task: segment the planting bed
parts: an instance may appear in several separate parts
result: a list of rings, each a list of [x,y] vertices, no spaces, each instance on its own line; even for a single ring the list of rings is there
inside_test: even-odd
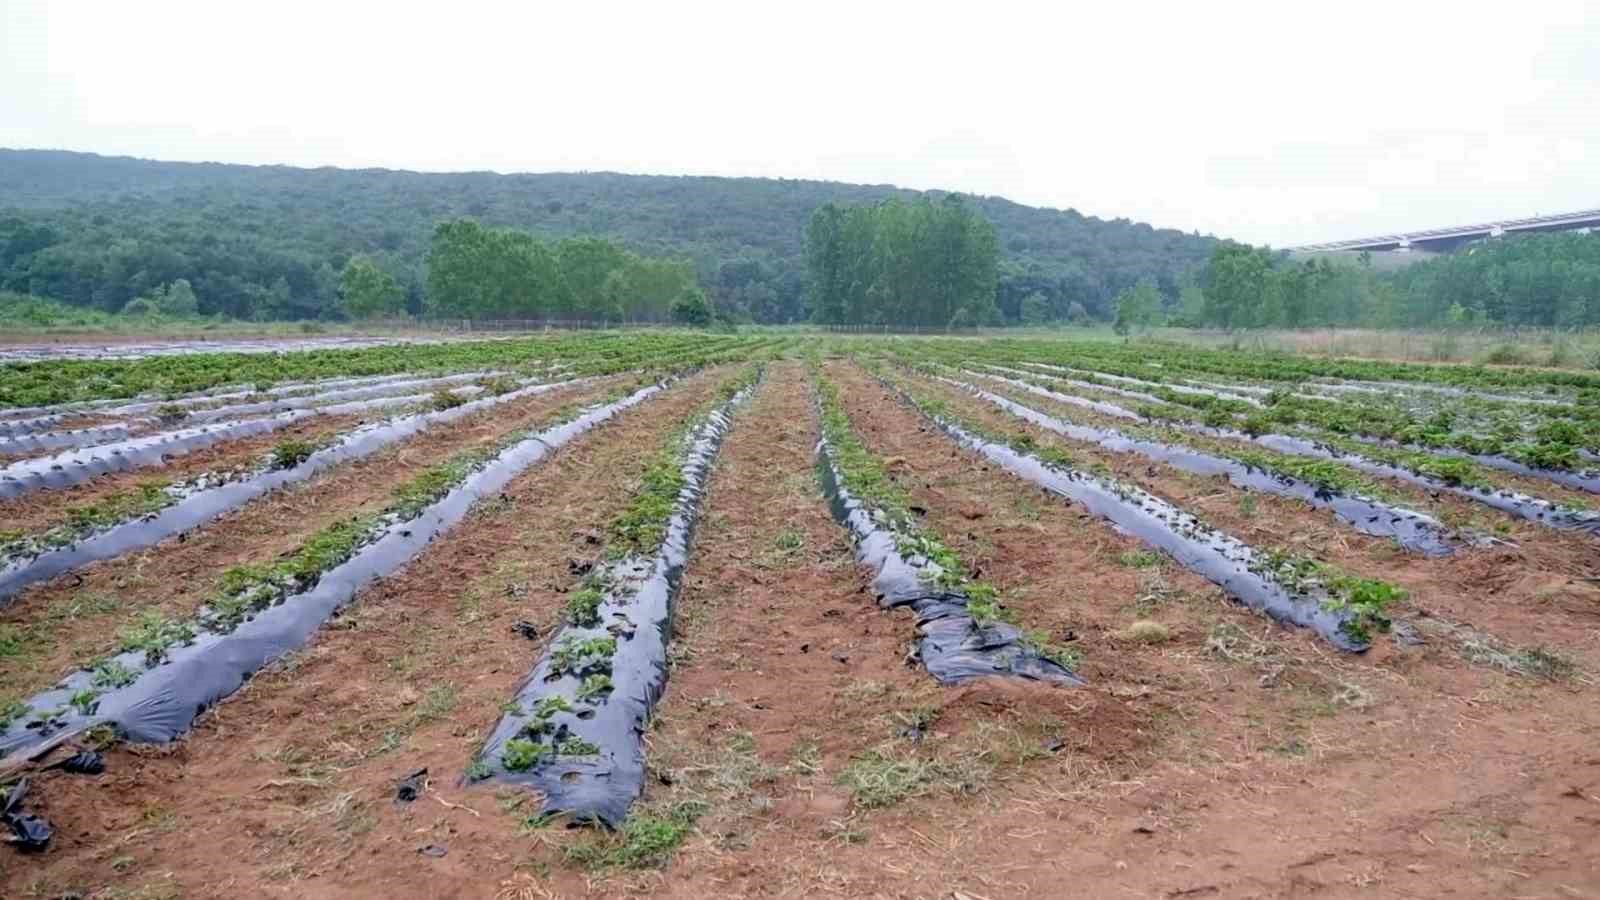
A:
[[[42,455],[162,442],[150,455],[0,501],[0,788],[26,791],[12,812],[54,830],[43,849],[0,848],[0,897],[1040,896],[1583,896],[1600,886],[1597,668],[1600,664],[1600,519],[1585,481],[1600,451],[1600,379],[1582,373],[1297,359],[1149,345],[1002,340],[810,338],[604,332],[476,341],[61,359],[0,365],[0,454],[14,467]],[[185,433],[217,427],[214,442],[176,454]],[[233,424],[285,416],[271,433],[234,433]]]

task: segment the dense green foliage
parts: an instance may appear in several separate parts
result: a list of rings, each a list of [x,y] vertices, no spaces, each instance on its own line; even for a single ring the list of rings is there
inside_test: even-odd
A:
[[[666,322],[674,313],[674,303],[696,296],[702,308],[689,324],[708,325],[712,314],[697,286],[694,268],[686,261],[644,258],[601,238],[572,238],[548,245],[527,232],[514,229],[489,229],[468,218],[443,222],[436,227],[429,255],[425,307],[431,315],[470,318],[540,318],[597,321]]]
[[[106,329],[118,320],[114,314],[90,307],[74,307],[54,300],[0,289],[0,328],[23,328],[51,326],[65,328]]]
[[[341,317],[340,274],[353,257],[363,256],[398,280],[412,313],[424,310],[426,261],[437,224],[468,216],[491,228],[519,227],[544,242],[580,235],[601,236],[642,256],[688,258],[716,308],[736,319],[781,323],[807,320],[802,249],[807,220],[825,203],[873,203],[892,198],[914,201],[925,195],[888,187],[791,180],[645,176],[598,173],[529,175],[447,174],[153,162],[65,152],[0,150],[0,288],[59,299],[77,307],[112,312],[182,277],[192,284],[202,314],[257,319]],[[1112,297],[1141,278],[1152,278],[1168,296],[1176,296],[1184,274],[1204,262],[1215,240],[1122,220],[1104,221],[1068,211],[1036,209],[997,198],[977,198],[971,204],[993,223],[1002,254],[996,299],[1007,321],[1021,320],[1024,298],[1033,297],[1036,320],[1056,320],[1074,313],[1109,320]]]
[[[396,278],[364,255],[352,256],[341,273],[340,292],[345,314],[357,319],[403,315],[406,311],[406,295]]]
[[[1229,243],[1219,244],[1199,277],[1202,301],[1169,308],[1170,320],[1177,324],[1212,325],[1230,328],[1360,325],[1376,327],[1506,325],[1568,328],[1600,325],[1600,239],[1580,232],[1515,236],[1476,243],[1455,252],[1381,274],[1365,261],[1332,263],[1327,257],[1297,261],[1264,249]]]
[[[959,197],[951,195],[936,203],[925,198],[911,203],[893,200],[870,206],[843,207],[829,203],[818,208],[808,224],[806,242],[808,287],[813,318],[823,324],[875,325],[880,324],[964,327],[1002,323],[995,303],[999,253],[993,226]]]
[[[1481,322],[1562,327],[1600,325],[1600,236],[1569,232],[1511,237],[1475,245],[1469,250],[1429,260],[1398,271],[1393,279],[1407,324],[1437,323],[1466,324]]]

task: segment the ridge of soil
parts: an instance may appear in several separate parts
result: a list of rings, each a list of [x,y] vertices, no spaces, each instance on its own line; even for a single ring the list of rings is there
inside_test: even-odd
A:
[[[534,424],[568,403],[604,395],[607,383],[542,393],[423,431],[371,455],[320,471],[309,479],[263,495],[203,525],[141,551],[98,562],[30,588],[0,612],[0,625],[27,635],[27,651],[0,660],[0,695],[24,696],[42,689],[91,660],[116,648],[119,631],[144,614],[158,613],[169,618],[190,618],[211,595],[221,574],[233,566],[268,563],[298,547],[307,536],[338,521],[381,510],[399,483],[469,447],[487,444]]]
[[[27,532],[39,531],[67,521],[66,510],[70,507],[94,504],[115,493],[130,490],[150,481],[180,481],[211,471],[251,467],[277,444],[292,440],[316,444],[339,436],[369,422],[388,417],[369,414],[309,417],[272,432],[219,442],[192,452],[173,457],[165,464],[103,474],[65,488],[36,490],[21,496],[0,501],[0,522]]]
[[[715,389],[711,374],[696,376],[590,434],[523,476],[399,574],[372,587],[310,643],[210,712],[190,738],[165,747],[116,747],[102,776],[39,774],[29,807],[57,824],[56,843],[39,857],[0,852],[0,895],[553,898],[557,897],[1116,897],[1586,896],[1600,886],[1600,704],[1590,675],[1546,682],[1470,664],[1444,640],[1409,648],[1384,639],[1365,655],[1340,654],[1306,632],[1269,622],[1070,503],[1000,471],[948,440],[852,364],[827,365],[854,428],[937,533],[990,582],[1019,621],[1080,652],[1084,689],[994,680],[943,688],[903,658],[915,633],[908,613],[879,611],[843,528],[831,519],[812,475],[817,424],[804,366],[777,361],[723,445],[680,596],[672,675],[645,744],[654,777],[635,813],[647,824],[687,815],[681,845],[645,857],[662,868],[606,867],[630,838],[529,821],[534,799],[520,788],[464,787],[458,777],[543,647],[653,448]],[[1573,619],[1573,632],[1595,630],[1560,604],[1521,612],[1484,585],[1462,594],[1446,579],[1442,603],[1516,630]],[[1132,466],[1120,470],[1218,516],[1238,492]],[[1270,510],[1274,528],[1333,528],[1310,510]],[[426,765],[428,788],[411,804],[393,800],[397,781]],[[1555,549],[1495,563],[1520,580]],[[1162,639],[1137,638],[1134,622],[1160,623]],[[518,618],[536,626],[535,642],[511,630]],[[913,784],[897,797],[888,773]]]
[[[1518,645],[1551,647],[1580,658],[1589,669],[1600,665],[1600,634],[1592,627],[1573,627],[1573,614],[1592,620],[1600,615],[1600,546],[1591,535],[1555,532],[1526,521],[1510,532],[1515,543],[1461,548],[1452,556],[1430,558],[1403,550],[1390,539],[1360,533],[1325,510],[1316,509],[1294,499],[1239,488],[1223,477],[1205,478],[1132,453],[1117,453],[1035,426],[957,388],[912,377],[918,390],[948,403],[963,416],[999,433],[1026,433],[1040,445],[1061,448],[1077,460],[1101,465],[1117,480],[1138,486],[1261,550],[1282,549],[1336,565],[1345,571],[1394,583],[1409,591],[1409,602],[1398,611],[1440,616],[1472,625]],[[1051,413],[1044,405],[1026,404]]]

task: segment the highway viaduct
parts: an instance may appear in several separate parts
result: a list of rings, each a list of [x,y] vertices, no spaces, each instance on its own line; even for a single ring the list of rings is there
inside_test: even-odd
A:
[[[1366,238],[1319,243],[1287,248],[1294,251],[1313,252],[1340,251],[1401,251],[1418,250],[1434,252],[1447,252],[1471,241],[1511,234],[1590,229],[1600,227],[1600,208],[1580,211],[1479,224],[1384,235]]]

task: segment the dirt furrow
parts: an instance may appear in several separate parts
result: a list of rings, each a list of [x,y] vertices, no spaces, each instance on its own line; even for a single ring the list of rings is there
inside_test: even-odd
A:
[[[1548,885],[1578,876],[1596,861],[1549,785],[1585,772],[1585,736],[1597,720],[1588,681],[1516,678],[1467,662],[1448,645],[1345,659],[1316,645],[1310,636],[1256,621],[1216,595],[1164,588],[1184,578],[1165,563],[1139,555],[1107,554],[1136,568],[1144,581],[1135,597],[1113,599],[1111,569],[1082,559],[1085,540],[1042,513],[1043,534],[1014,544],[995,520],[1015,489],[898,405],[876,382],[847,366],[832,366],[858,428],[878,452],[901,459],[900,484],[926,500],[927,519],[963,556],[986,561],[986,575],[1002,587],[1026,585],[1028,594],[1010,601],[1025,622],[1041,612],[1027,599],[1037,593],[1055,602],[1092,591],[1091,602],[1072,605],[1077,618],[1099,615],[1101,641],[1090,622],[1082,672],[1099,689],[1141,711],[1153,744],[1148,756],[1130,754],[1101,769],[1080,761],[1060,777],[1019,785],[993,805],[1007,811],[1003,825],[991,816],[922,810],[911,826],[957,859],[968,853],[987,859],[988,887],[1003,894],[1042,889],[1071,877],[1142,895],[1186,892],[1281,895],[1294,888],[1376,879],[1422,889],[1433,865],[1460,870],[1459,882],[1490,894],[1515,881],[1461,836],[1483,821],[1520,839],[1505,842],[1526,875]],[[1412,840],[1405,855],[1366,834],[1417,834],[1419,823],[1453,843]],[[885,835],[885,848],[932,846],[915,834],[901,842]],[[1328,822],[1354,814],[1363,825],[1330,829]],[[1133,618],[1159,622],[1166,634],[1134,627]],[[1063,504],[1057,498],[1038,497],[1041,511]],[[1099,523],[1087,523],[1107,539],[1121,541]],[[1479,705],[1494,724],[1469,711]]]
[[[1597,575],[1592,536],[1551,531],[1526,521],[1502,533],[1511,542],[1458,550],[1453,557],[1432,559],[1403,551],[1388,539],[1356,533],[1328,514],[1287,498],[1238,489],[1223,478],[1205,478],[1127,454],[1114,453],[1034,426],[939,382],[918,378],[919,389],[959,407],[963,415],[998,431],[1029,434],[1042,446],[1058,446],[1084,465],[1100,465],[1123,481],[1135,484],[1260,548],[1281,548],[1339,566],[1343,570],[1396,583],[1410,592],[1410,608],[1468,624],[1522,647],[1552,647],[1583,662],[1589,669],[1600,665],[1600,640],[1592,626],[1600,611],[1600,585],[1591,580]],[[1028,403],[1052,413],[1049,399],[1030,397]]]
[[[273,432],[220,443],[175,457],[164,466],[106,473],[66,488],[40,490],[0,501],[0,520],[7,530],[30,532],[42,530],[67,521],[70,508],[93,506],[114,494],[137,490],[142,484],[183,480],[208,472],[239,468],[251,468],[276,445],[290,441],[320,444],[368,422],[379,420],[393,414],[392,410],[345,416],[312,416]]]
[[[609,380],[543,394],[427,431],[372,456],[320,473],[302,484],[270,494],[204,526],[137,553],[96,564],[30,589],[0,613],[0,627],[17,636],[17,653],[0,660],[0,695],[30,694],[116,646],[119,632],[141,617],[155,613],[168,618],[189,618],[215,590],[218,578],[231,566],[268,562],[297,547],[306,536],[333,523],[384,507],[395,485],[467,448],[486,444],[534,424],[561,407],[598,398],[616,383]]]
[[[40,781],[41,812],[56,822],[66,840],[33,866],[46,884],[158,885],[177,872],[177,890],[199,896],[241,891],[251,896],[416,895],[427,880],[431,896],[483,896],[486,872],[510,874],[527,849],[518,818],[498,813],[494,791],[461,789],[457,779],[545,640],[531,641],[512,625],[527,619],[537,635],[548,635],[577,579],[569,563],[594,556],[593,529],[624,505],[645,453],[712,395],[718,374],[706,372],[619,416],[523,475],[399,574],[368,589],[304,651],[263,672],[172,748],[124,748],[109,755],[109,773],[97,779],[46,777]],[[425,766],[433,775],[427,795],[407,806],[392,801],[399,779]],[[449,848],[445,859],[418,855],[429,843]]]

